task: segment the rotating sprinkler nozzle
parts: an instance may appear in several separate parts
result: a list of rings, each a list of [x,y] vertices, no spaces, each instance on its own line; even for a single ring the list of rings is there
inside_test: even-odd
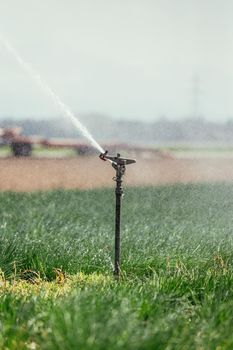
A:
[[[116,194],[116,201],[115,224],[115,255],[114,272],[114,276],[115,274],[118,278],[120,274],[120,250],[121,228],[121,204],[123,193],[122,182],[122,178],[125,173],[126,169],[126,165],[136,163],[136,160],[132,159],[124,158],[121,157],[119,153],[115,156],[110,156],[108,155],[108,151],[104,152],[106,153],[101,153],[99,157],[103,160],[106,161],[110,161],[113,167],[116,171],[116,177],[113,178],[116,183],[115,196]]]

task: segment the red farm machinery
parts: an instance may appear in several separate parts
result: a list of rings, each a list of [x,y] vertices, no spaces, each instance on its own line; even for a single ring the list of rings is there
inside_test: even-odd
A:
[[[33,146],[41,146],[47,148],[70,148],[75,149],[78,155],[82,155],[91,154],[93,148],[84,143],[77,142],[77,139],[69,139],[55,138],[47,139],[42,137],[36,136],[26,136],[22,135],[22,129],[18,127],[13,128],[0,128],[0,137],[2,145],[9,145],[11,149],[12,154],[16,157],[28,157],[32,155]]]

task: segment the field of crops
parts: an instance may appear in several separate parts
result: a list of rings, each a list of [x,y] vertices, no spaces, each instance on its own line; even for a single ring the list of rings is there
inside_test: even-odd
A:
[[[0,349],[62,349],[141,349],[179,349],[220,350],[233,348],[233,205],[233,184],[193,185],[189,184],[127,189],[124,203],[122,233],[122,274],[120,282],[112,278],[112,269],[114,233],[114,194],[112,189],[83,191],[58,191],[35,193],[0,193]]]

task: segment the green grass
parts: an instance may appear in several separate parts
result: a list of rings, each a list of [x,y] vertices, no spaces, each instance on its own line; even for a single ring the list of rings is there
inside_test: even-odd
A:
[[[112,276],[112,268],[114,233],[114,194],[112,190],[81,191],[59,191],[28,194],[0,193],[0,222],[0,348],[5,349],[169,349],[233,349],[232,327],[233,315],[233,184],[217,184],[212,185],[182,185],[153,188],[127,189],[123,204],[122,247],[122,278],[118,283]],[[55,273],[54,269],[59,269],[62,282]]]
[[[4,145],[0,145],[0,157],[9,157],[11,154],[9,146]]]
[[[57,147],[52,147],[50,148],[37,145],[34,145],[33,147],[32,156],[35,157],[45,157],[58,158],[73,157],[77,157],[77,153],[75,149],[71,148]]]
[[[33,148],[32,153],[32,157],[36,157],[47,158],[47,157],[52,158],[57,158],[76,157],[77,155],[77,151],[76,153],[75,149],[70,148],[58,147],[53,147],[49,148],[44,146],[34,145]],[[8,157],[12,156],[12,152],[11,151],[10,146],[5,145],[0,147],[0,157],[5,158],[3,157]]]

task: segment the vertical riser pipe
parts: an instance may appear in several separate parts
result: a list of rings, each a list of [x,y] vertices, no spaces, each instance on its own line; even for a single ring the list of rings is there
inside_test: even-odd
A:
[[[116,184],[116,193],[115,191],[116,197],[116,208],[115,227],[115,258],[114,273],[118,278],[120,274],[120,250],[121,230],[121,205],[123,190],[121,186],[122,182],[121,177],[117,179]]]

